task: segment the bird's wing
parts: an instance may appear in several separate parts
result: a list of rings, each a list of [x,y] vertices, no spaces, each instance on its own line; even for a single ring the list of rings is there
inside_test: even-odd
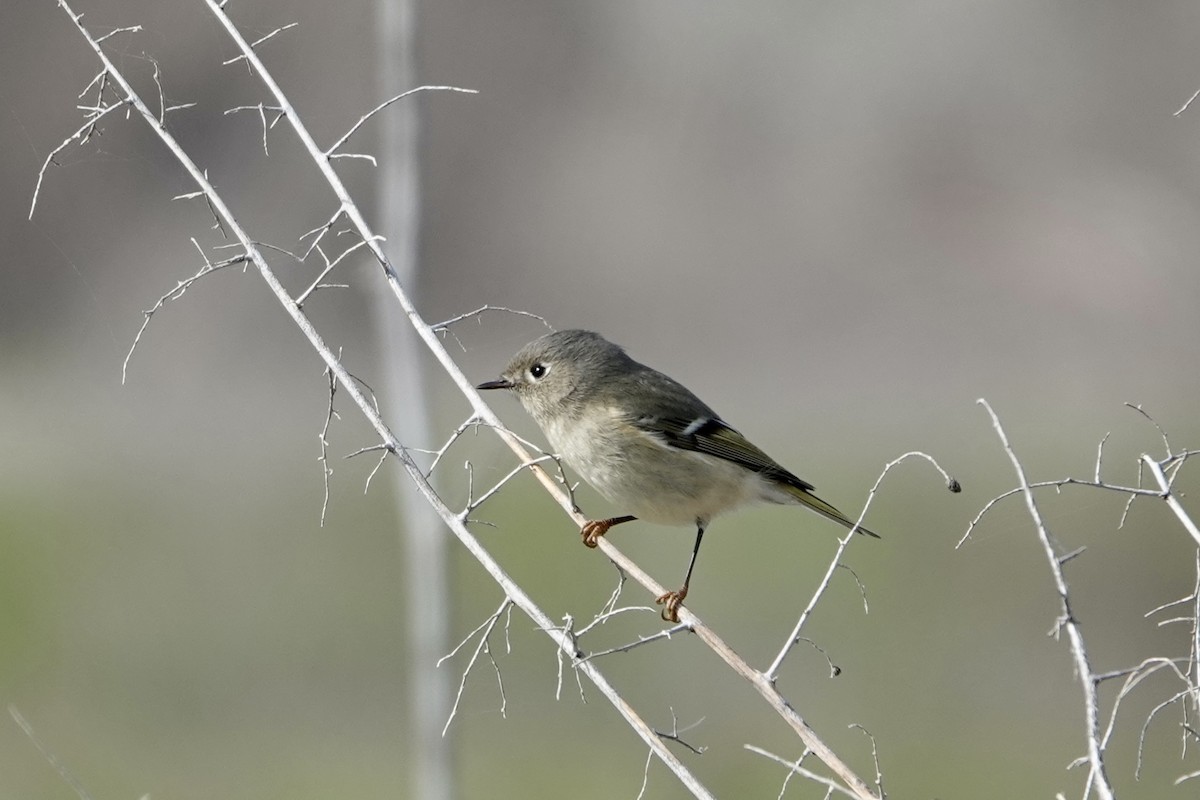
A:
[[[621,408],[626,397],[638,397],[636,415],[630,414],[629,423],[658,438],[671,447],[702,453],[737,464],[779,482],[803,491],[811,491],[812,486],[791,473],[721,419],[718,414],[684,386],[669,377],[650,368],[640,365],[641,369],[609,383],[606,388],[612,395],[609,399],[614,407]]]
[[[789,472],[733,428],[716,416],[704,416],[689,418],[650,415],[634,420],[634,425],[650,433],[660,436],[669,446],[706,454],[737,464],[774,480],[804,491],[811,491],[813,486]]]
[[[639,415],[629,420],[632,425],[663,441],[668,446],[709,455],[743,466],[779,484],[801,503],[822,515],[847,527],[854,527],[854,522],[833,506],[813,494],[814,487],[786,469],[722,420],[715,412],[692,393],[669,377],[645,367],[645,372],[630,376],[631,383],[622,384],[619,380],[611,384],[613,406],[621,407],[620,396],[625,393],[638,397]],[[858,532],[877,538],[878,534],[859,526]]]
[[[735,463],[754,471],[775,482],[796,500],[820,514],[849,528],[855,528],[855,522],[833,506],[812,493],[814,487],[781,466],[738,432],[716,417],[705,417],[689,420],[659,417],[643,417],[633,424],[664,439],[669,446],[707,454]],[[877,533],[860,526],[858,532],[874,538],[880,538]]]

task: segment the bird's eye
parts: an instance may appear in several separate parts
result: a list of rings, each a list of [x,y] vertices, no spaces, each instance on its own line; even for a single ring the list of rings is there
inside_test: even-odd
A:
[[[548,367],[541,363],[534,363],[529,369],[529,374],[534,380],[542,378],[548,371]]]

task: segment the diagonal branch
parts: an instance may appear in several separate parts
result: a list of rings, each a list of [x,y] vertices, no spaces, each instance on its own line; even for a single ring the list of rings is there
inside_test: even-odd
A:
[[[382,247],[326,155],[292,109],[285,95],[229,18],[223,12],[217,0],[205,0],[281,107],[287,109],[287,119],[339,200],[348,221],[358,230],[381,266],[388,285],[415,330],[448,375],[470,403],[476,415],[494,429],[522,463],[530,463],[529,468],[579,526],[586,521],[550,473],[533,462],[535,457],[506,429],[445,348],[436,331],[422,317],[401,284]],[[876,798],[867,784],[826,745],[765,676],[755,670],[692,612],[682,609],[694,632],[741,677],[749,681],[803,741],[861,798]],[[616,692],[605,681],[604,693],[671,769],[688,772]],[[666,590],[603,537],[598,545],[604,553],[657,597]],[[522,592],[521,599],[513,598],[569,655],[574,653],[568,637],[547,618]],[[409,466],[413,461],[403,452],[405,466],[422,491],[441,513],[448,511],[420,472]],[[456,528],[455,533],[494,575],[503,572],[476,541]],[[590,673],[591,662],[577,666],[594,681],[603,679]],[[685,780],[690,789],[707,793],[697,782],[694,787]]]
[[[788,639],[771,664],[765,671],[765,675],[772,681],[776,680],[783,662],[793,647],[802,639],[801,631],[831,583],[835,570],[841,565],[841,558],[850,541],[855,538],[857,531],[884,479],[892,468],[911,457],[923,458],[941,473],[949,491],[957,493],[962,490],[957,480],[951,477],[930,455],[917,451],[913,451],[904,454],[887,463],[870,491],[862,513],[856,523],[840,538],[838,546],[824,576],[816,588],[808,604],[802,612]],[[855,574],[855,579],[858,583],[861,591],[862,585]]]
[[[420,493],[469,552],[500,585],[508,598],[533,620],[570,659],[579,655],[569,631],[556,627],[542,609],[514,582],[434,490],[408,450],[399,442],[334,352],[327,346],[298,303],[287,292],[267,262],[260,246],[250,237],[200,169],[165,128],[161,120],[136,93],[64,0],[57,0],[103,65],[106,78],[124,93],[124,102],[136,110],[192,177],[216,218],[241,251],[237,258],[253,264],[278,301],[323,360],[334,380],[342,385],[380,437],[381,448],[396,457]],[[419,336],[471,404],[475,417],[494,429],[559,502],[577,524],[584,520],[554,476],[538,465],[516,437],[505,429],[443,346],[438,330],[423,321],[382,249],[381,238],[374,234],[331,164],[332,155],[318,147],[250,43],[245,40],[223,10],[226,4],[221,0],[206,0],[207,5],[240,49],[248,66],[263,82],[339,200],[339,209],[380,264],[382,276]],[[878,795],[826,746],[765,675],[753,669],[693,613],[684,608],[685,623],[706,645],[761,694],[815,755],[834,771],[854,796],[875,799]],[[576,671],[590,679],[650,748],[696,797],[710,797],[709,793],[631,706],[622,698],[593,663],[576,663]],[[657,595],[664,589],[605,539],[600,541],[601,550],[623,570]]]
[[[477,561],[482,565],[510,599],[550,636],[557,646],[573,658],[577,650],[567,633],[554,629],[551,619],[490,555],[438,495],[404,446],[397,440],[374,407],[273,272],[262,253],[200,169],[129,84],[65,0],[57,0],[125,96],[192,178],[244,251],[245,256],[257,268],[265,283],[381,438],[387,450],[397,457],[420,493]],[[402,291],[376,239],[326,159],[318,159],[318,165],[336,191],[349,216],[379,260],[406,313],[452,375],[465,386],[470,385]],[[621,714],[626,721],[697,798],[712,796],[593,664],[583,664],[578,667]],[[205,0],[212,11],[244,53],[249,64],[288,110],[288,119],[310,152],[320,152],[249,44],[225,14],[218,0]],[[473,390],[474,402],[485,411],[483,416],[499,428],[499,422]]]

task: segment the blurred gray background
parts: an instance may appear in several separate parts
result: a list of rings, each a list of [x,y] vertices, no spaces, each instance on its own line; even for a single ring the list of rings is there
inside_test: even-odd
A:
[[[833,680],[820,653],[798,648],[779,685],[838,751],[871,775],[863,724],[874,734],[893,797],[989,798],[1078,796],[1084,773],[1065,766],[1083,751],[1081,703],[1065,644],[1045,636],[1058,611],[1047,569],[1019,499],[999,505],[962,550],[953,549],[975,512],[1015,480],[977,397],[993,403],[1033,479],[1091,475],[1102,436],[1109,480],[1135,482],[1137,454],[1163,451],[1157,431],[1123,402],[1141,403],[1182,447],[1199,447],[1200,109],[1171,116],[1200,85],[1200,6],[1193,2],[732,3],[620,2],[444,2],[419,5],[419,79],[479,89],[480,95],[421,95],[423,210],[419,307],[432,322],[490,303],[540,313],[557,327],[593,327],[681,380],[843,510],[857,513],[886,461],[915,448],[935,455],[966,487],[951,496],[932,469],[913,461],[888,476],[867,518],[884,540],[855,542],[848,559],[867,588],[869,615],[849,578],[838,580],[808,632],[844,671]],[[335,474],[324,528],[318,438],[326,407],[320,363],[253,273],[228,270],[197,285],[154,319],[121,386],[121,363],[147,307],[201,264],[190,239],[219,244],[203,206],[169,198],[194,189],[142,123],[109,118],[92,144],[67,150],[47,173],[36,215],[25,219],[42,159],[81,123],[77,96],[98,69],[93,55],[53,1],[0,0],[0,245],[0,700],[17,708],[94,797],[248,798],[403,797],[410,790],[405,674],[423,668],[406,657],[402,552],[387,480],[362,493],[371,462],[342,456],[374,440],[350,405],[330,433]],[[263,154],[257,118],[220,112],[266,97],[244,65],[220,66],[236,52],[201,3],[78,0],[93,31],[143,24],[105,47],[147,90],[156,58],[168,103],[196,102],[169,121],[257,239],[288,247],[332,213],[332,198],[281,124]],[[505,715],[490,667],[474,672],[451,734],[462,797],[637,797],[646,750],[593,692],[584,704],[570,677],[556,701],[554,650],[523,616],[512,619],[512,652],[495,642],[507,700]],[[1196,549],[1161,505],[1140,500],[1119,531],[1123,497],[1076,489],[1045,497],[1045,512],[1062,549],[1089,547],[1068,569],[1097,670],[1188,653],[1186,625],[1159,626],[1144,613],[1193,590]],[[685,737],[706,753],[680,755],[722,797],[776,797],[784,771],[741,748],[747,742],[797,757],[789,732],[697,642],[684,637],[607,660],[610,677],[660,730],[704,720]],[[768,664],[829,559],[836,529],[790,509],[757,509],[718,520],[705,544],[689,604],[755,665]],[[372,3],[234,2],[231,10],[249,38],[298,21],[260,52],[319,140],[330,143],[374,104],[409,87],[378,85]],[[480,537],[553,616],[593,614],[616,578],[529,478],[483,510]],[[1172,785],[1196,760],[1179,761],[1179,713],[1168,710],[1147,731],[1141,782],[1133,780],[1138,733],[1147,712],[1179,687],[1164,678],[1146,682],[1121,711],[1109,761],[1113,781],[1131,797],[1194,797],[1194,784]],[[356,375],[382,387],[381,348],[370,313],[383,283],[361,257],[339,274],[353,288],[318,295],[307,310]],[[0,719],[0,797],[70,798],[75,795],[9,718]],[[483,381],[541,329],[533,320],[496,314],[456,328],[463,368]],[[692,533],[643,525],[615,530],[613,540],[667,584],[683,572]],[[454,544],[454,638],[467,634],[500,602],[495,584]],[[460,502],[468,457],[480,483],[503,475],[512,457],[483,435],[456,448],[442,475],[447,496]],[[418,446],[436,446],[468,410],[447,382],[434,376],[438,430]],[[370,213],[376,172],[356,160],[338,166]],[[652,763],[645,797],[683,797],[676,779]],[[661,627],[650,612],[607,634],[613,645]],[[541,441],[514,401],[496,397],[496,409],[519,431]],[[280,259],[277,266],[297,291],[315,272]],[[385,159],[369,126],[354,144]],[[619,514],[585,489],[584,510]],[[794,782],[785,797],[819,796]]]

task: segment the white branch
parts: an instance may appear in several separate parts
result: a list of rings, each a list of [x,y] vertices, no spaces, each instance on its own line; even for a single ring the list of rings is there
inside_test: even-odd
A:
[[[399,282],[395,272],[372,231],[342,181],[297,115],[293,113],[283,92],[215,0],[205,0],[279,104],[288,109],[287,119],[336,195],[347,218],[368,244],[382,268],[387,283],[415,330],[482,420],[491,426],[523,463],[534,460],[520,442],[508,432],[443,346],[436,331],[426,323]],[[682,610],[698,636],[738,674],[749,681],[815,753],[848,784],[859,798],[876,798],[868,786],[827,746],[770,682],[753,669],[718,636],[686,608]],[[710,794],[663,743],[590,662],[578,666],[664,762],[696,796],[706,797]],[[573,658],[574,645],[566,632],[554,630],[552,621],[508,576],[458,520],[446,522],[460,540],[539,627],[554,637],[559,647]],[[600,540],[599,549],[658,597],[666,590],[623,554],[606,538]],[[405,467],[423,495],[446,520],[451,513],[406,452],[396,445]],[[535,464],[529,468],[579,526],[586,521],[573,507],[570,499],[549,473]],[[388,430],[372,411],[367,417],[378,430]]]
[[[137,111],[195,181],[223,231],[239,243],[239,258],[253,264],[271,291],[378,434],[383,449],[397,457],[417,489],[463,545],[501,587],[507,597],[553,640],[560,652],[575,660],[579,654],[569,631],[555,629],[551,621],[519,585],[514,582],[434,490],[407,450],[393,435],[379,413],[316,330],[294,298],[289,295],[265,259],[261,247],[248,234],[204,174],[162,124],[162,119],[142,101],[64,0],[58,0],[103,65],[108,78],[124,93],[124,102]],[[476,417],[495,430],[525,464],[534,460],[517,438],[505,429],[447,352],[437,331],[423,320],[402,286],[382,249],[381,238],[374,234],[330,163],[331,154],[320,149],[255,51],[224,12],[225,1],[205,0],[209,8],[239,48],[249,67],[263,82],[338,199],[338,215],[344,215],[381,266],[386,283],[421,339],[471,404]],[[748,681],[801,738],[806,747],[838,774],[852,795],[864,799],[878,796],[821,740],[767,678],[753,669],[705,624],[685,608],[685,624],[742,678]],[[712,796],[591,662],[576,663],[576,672],[586,675],[658,757],[696,797]],[[661,586],[604,538],[599,548],[623,570],[656,595],[664,592]],[[554,476],[535,464],[528,467],[579,525],[584,521]]]
[[[1090,771],[1088,785],[1094,787],[1102,800],[1112,800],[1114,792],[1107,778],[1099,729],[1099,717],[1095,675],[1092,671],[1078,621],[1073,616],[1068,585],[1062,569],[1062,562],[1056,551],[1035,499],[1032,487],[1025,474],[1024,468],[1012,447],[997,416],[986,400],[981,398],[977,401],[987,411],[1004,450],[1010,459],[1046,557],[1062,607],[1062,613],[1054,630],[1066,629],[1070,643],[1070,649],[1083,693],[1085,716],[1085,733]]]
[[[517,583],[513,581],[439,497],[403,445],[397,439],[294,300],[288,294],[254,242],[196,164],[140,98],[82,24],[65,0],[59,1],[115,83],[202,190],[217,215],[226,222],[229,230],[278,300],[379,435],[385,447],[399,459],[422,496],[510,598],[571,657],[576,655],[571,638],[554,630],[550,619]],[[484,404],[402,290],[377,240],[325,157],[315,161],[339,199],[346,215],[383,266],[391,288],[415,327],[447,371],[465,391],[483,418],[500,430],[499,421]],[[707,798],[712,795],[671,751],[593,664],[582,664],[578,666],[638,734],[696,797]],[[287,118],[308,151],[316,156],[321,152],[253,50],[215,0],[206,0],[208,6],[242,51],[247,61],[283,107],[288,109]],[[540,470],[543,480],[553,487],[553,479]],[[517,449],[521,445],[501,432]]]
[[[793,773],[826,787],[828,792],[842,794],[852,798],[856,796],[834,781],[813,772],[801,766],[802,759],[810,752],[806,750],[800,758],[794,761],[789,761],[777,755],[755,745],[745,744],[744,749],[765,757],[789,769]]]
[[[850,541],[854,538],[870,506],[884,479],[890,470],[907,459],[915,457],[924,459],[940,472],[949,490],[956,493],[962,490],[956,480],[949,475],[932,457],[922,452],[913,451],[904,454],[886,464],[869,493],[862,512],[852,528],[841,538],[825,574],[815,590],[809,602],[803,610],[788,638],[771,664],[764,673],[769,680],[775,681],[783,662],[792,648],[801,640],[801,631],[829,586],[835,571],[841,564],[841,558]],[[865,606],[865,590],[863,594]],[[860,590],[863,585],[859,582]]]
[[[424,85],[406,91],[383,102],[359,119],[349,130],[323,153],[328,158],[339,157],[334,155],[356,131],[373,116],[388,106],[415,93],[429,91],[447,91],[471,94],[478,94],[477,90],[461,88],[452,86],[434,85]]]
[[[1147,455],[1142,455],[1142,461],[1158,484],[1165,502],[1197,544],[1200,545],[1200,530],[1179,502],[1173,491],[1160,463]]]

